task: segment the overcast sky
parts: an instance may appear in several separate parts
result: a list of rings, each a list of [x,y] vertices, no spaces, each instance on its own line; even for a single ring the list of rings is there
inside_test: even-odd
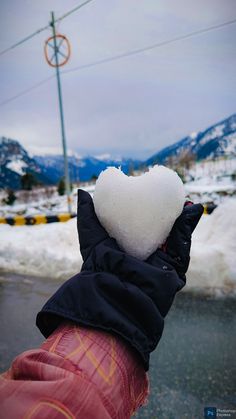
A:
[[[192,132],[202,130],[236,112],[236,23],[223,28],[121,60],[61,75],[66,133],[68,148],[84,154],[101,154],[106,152],[116,155],[145,158],[162,148],[173,143]],[[95,0],[60,22],[58,32],[67,36],[71,44],[72,53],[69,61],[60,71],[66,71],[94,61],[163,41],[236,18],[236,0]],[[19,140],[28,149],[45,147],[61,148],[61,138],[56,79],[51,80],[25,95],[0,107],[1,122],[0,135]],[[55,73],[55,69],[47,65],[43,52],[44,42],[52,33],[48,29],[28,42],[0,57],[0,69],[1,73],[0,98],[1,103]],[[0,51],[49,23],[51,9],[59,17],[83,1],[41,0],[1,0],[0,13]]]

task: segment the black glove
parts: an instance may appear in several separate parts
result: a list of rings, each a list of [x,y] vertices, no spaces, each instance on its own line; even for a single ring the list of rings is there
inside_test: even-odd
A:
[[[203,213],[204,209],[201,204],[194,204],[188,200],[184,206],[183,210],[181,214],[176,220],[168,237],[166,241],[163,246],[151,255],[147,260],[148,263],[155,265],[155,259],[156,255],[157,255],[170,263],[175,269],[179,276],[183,281],[183,287],[186,282],[186,277],[185,275],[188,269],[190,258],[191,238],[192,234],[196,227]]]
[[[48,337],[63,320],[68,319],[85,326],[90,326],[108,331],[117,334],[130,344],[140,357],[147,371],[149,367],[149,355],[155,348],[162,334],[164,323],[164,319],[173,301],[176,292],[185,285],[185,274],[189,261],[189,253],[191,241],[191,234],[202,214],[203,208],[200,204],[187,207],[176,221],[166,243],[166,252],[158,248],[145,262],[137,259],[121,250],[114,239],[110,238],[107,232],[101,225],[95,213],[92,199],[86,191],[78,190],[78,210],[77,219],[81,253],[84,261],[81,272],[66,282],[49,300],[38,315],[36,323],[44,336]],[[177,243],[178,249],[174,249]]]

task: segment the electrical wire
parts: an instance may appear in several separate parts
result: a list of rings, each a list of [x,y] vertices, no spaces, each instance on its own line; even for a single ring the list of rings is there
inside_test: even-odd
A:
[[[25,42],[29,40],[38,34],[47,29],[51,26],[48,23],[48,25],[44,27],[39,29],[30,35],[29,35],[16,43],[11,46],[0,52],[0,56],[1,56],[11,50],[19,46]]]
[[[66,74],[80,70],[97,66],[103,64],[118,60],[124,58],[142,53],[146,51],[162,47],[183,40],[211,31],[227,26],[231,24],[236,23],[236,19],[229,21],[223,23],[199,30],[180,36],[164,41],[150,45],[145,47],[127,51],[126,52],[109,57],[86,64],[78,66],[68,70],[61,71],[61,74]],[[14,100],[21,96],[22,96],[33,90],[55,77],[55,75],[52,75],[29,88],[10,98],[0,103],[0,107],[1,107]]]
[[[55,78],[55,74],[44,79],[32,86],[24,90],[0,103],[0,107],[1,107],[18,98],[28,93],[44,84],[50,80],[54,78]]]
[[[62,16],[56,19],[55,18],[55,22],[58,22],[62,20],[66,17],[78,10],[84,6],[94,0],[88,0],[84,2],[73,9],[66,13]]]
[[[92,67],[118,60],[124,58],[142,53],[150,50],[159,48],[177,42],[208,32],[225,27],[226,26],[236,23],[236,19],[229,21],[223,23],[199,30],[191,32],[191,33],[180,36],[164,41],[136,49],[127,51],[123,53],[92,62],[87,64],[81,65],[68,70],[63,71],[63,73],[69,73],[75,71]]]
[[[19,41],[2,51],[0,52],[0,56],[1,56],[13,49],[19,46],[25,42],[29,40],[40,33],[48,29],[51,25],[49,23],[48,25],[41,28],[37,30],[31,34]],[[56,19],[55,18],[55,22],[58,22],[62,20],[66,17],[78,10],[93,0],[88,0],[80,4],[76,7],[66,13],[60,17]]]

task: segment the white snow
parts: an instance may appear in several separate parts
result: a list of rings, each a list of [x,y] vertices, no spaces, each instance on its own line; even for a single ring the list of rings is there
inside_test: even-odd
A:
[[[115,238],[121,248],[131,255],[144,261],[159,246],[165,241],[176,219],[182,211],[185,199],[185,194],[182,181],[176,172],[163,166],[156,165],[147,172],[139,176],[126,176],[121,170],[114,167],[109,167],[101,173],[96,183],[94,194],[94,203],[96,213],[101,223],[108,232],[110,236]]]
[[[23,175],[24,173],[23,168],[27,167],[27,164],[21,159],[14,159],[7,163],[6,167],[11,170],[19,174],[19,175]]]
[[[190,170],[190,177],[195,178],[184,185],[186,191],[194,202],[207,202],[212,201],[220,206],[210,215],[204,215],[201,219],[193,236],[190,267],[187,275],[188,281],[184,290],[206,294],[229,294],[236,293],[236,210],[236,183],[231,176],[236,170],[236,159],[218,159],[214,161],[206,161],[198,163]],[[80,270],[82,260],[79,250],[76,227],[76,219],[63,223],[57,223],[44,225],[12,227],[8,225],[0,224],[0,271],[12,272],[25,275],[42,276],[49,279],[58,278],[65,280]],[[58,196],[54,188],[50,193],[42,189],[38,189],[29,193],[29,197],[24,201],[25,192],[17,192],[17,200],[13,206],[1,205],[0,215],[5,216],[20,214],[31,215],[37,213],[51,214],[61,212],[67,212],[67,202],[65,196]],[[92,195],[94,191],[95,184],[81,186]],[[77,197],[77,187],[73,192],[73,211],[76,211]],[[6,193],[1,190],[1,199],[5,198]]]
[[[236,155],[236,133],[234,132],[224,137],[225,140],[224,153],[228,155]]]
[[[79,249],[79,244],[77,236],[76,219],[73,219],[65,223],[60,223],[44,224],[32,226],[18,226],[0,225],[0,270],[8,272],[12,272],[25,275],[41,276],[51,278],[67,278],[80,270],[82,260]]]
[[[197,202],[203,202],[201,203],[213,202],[217,205],[232,198],[231,197],[236,195],[236,182],[234,176],[236,172],[236,158],[229,158],[225,159],[219,158],[215,160],[204,161],[194,164],[187,174],[188,181],[184,184],[185,190],[192,201]]]
[[[44,225],[15,227],[0,224],[0,271],[13,272],[24,275],[32,275],[45,277],[49,280],[55,278],[66,279],[80,271],[82,261],[79,249],[76,226],[76,218],[65,223],[57,223]],[[223,203],[210,215],[203,215],[193,235],[192,242],[190,267],[187,276],[187,285],[183,290],[197,293],[218,295],[227,294],[231,295],[236,292],[236,200],[231,198],[228,202]]]
[[[222,136],[224,132],[225,124],[221,124],[216,126],[212,129],[210,129],[208,133],[204,135],[202,139],[200,141],[201,145],[202,145],[206,144],[209,140],[217,138]]]
[[[61,147],[53,146],[44,147],[36,146],[27,146],[27,149],[28,153],[31,157],[38,156],[62,156],[62,149]],[[82,157],[81,155],[70,149],[67,150],[67,155],[69,156],[73,156],[79,159],[83,158]]]
[[[185,290],[197,290],[205,294],[210,294],[214,293],[222,294],[226,293],[231,294],[236,293],[236,203],[236,199],[232,199],[222,204],[209,216],[203,216],[193,235],[193,242],[191,252],[191,261],[187,276],[187,286]]]
[[[191,132],[193,133],[189,133],[191,134],[189,135],[191,139],[194,139],[192,140],[196,139],[196,138],[198,134],[197,132]]]
[[[95,159],[103,161],[110,160],[111,160],[111,155],[109,153],[105,153],[103,154],[95,155],[94,158],[97,158]]]

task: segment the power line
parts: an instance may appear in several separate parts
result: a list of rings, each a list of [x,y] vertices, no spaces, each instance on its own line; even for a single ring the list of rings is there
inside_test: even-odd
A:
[[[87,64],[81,65],[68,70],[63,71],[63,73],[68,73],[82,69],[89,68],[95,66],[122,59],[130,56],[139,54],[149,50],[156,49],[173,43],[193,37],[198,35],[218,29],[236,23],[236,19],[229,21],[223,23],[199,30],[180,36],[144,47],[127,51],[123,53],[92,62]]]
[[[0,52],[0,56],[15,48],[19,46],[25,42],[29,40],[40,33],[50,28],[50,24],[47,25],[37,30],[31,34],[19,41],[2,51]],[[76,7],[72,9],[54,21],[57,22],[58,22],[62,20],[66,17],[78,10],[93,0],[88,0],[80,4]]]
[[[5,105],[10,102],[26,94],[35,89],[44,84],[55,77],[55,75],[53,75],[46,78],[32,86],[22,91],[8,99],[0,103],[0,107]]]
[[[215,30],[229,25],[235,23],[236,23],[236,19],[229,21],[216,25],[196,31],[180,36],[158,43],[153,44],[145,47],[127,51],[123,53],[102,59],[86,64],[75,67],[71,69],[62,71],[61,74],[66,74],[80,70],[97,66],[103,64],[122,59],[130,56],[139,54],[149,50],[155,49],[196,36],[200,34]],[[21,96],[22,96],[35,89],[46,82],[55,77],[54,75],[43,80],[29,88],[10,98],[0,103],[0,107],[5,105]],[[93,1],[89,0],[87,1]]]
[[[71,14],[78,10],[84,6],[94,0],[88,0],[83,3],[79,5],[73,9],[66,13],[62,16],[56,19],[55,18],[55,22],[59,22],[60,21]]]
[[[47,29],[51,26],[49,25],[48,25],[44,27],[39,29],[30,35],[29,35],[16,43],[11,46],[0,52],[0,56],[17,47],[25,42],[29,40],[38,34]]]

